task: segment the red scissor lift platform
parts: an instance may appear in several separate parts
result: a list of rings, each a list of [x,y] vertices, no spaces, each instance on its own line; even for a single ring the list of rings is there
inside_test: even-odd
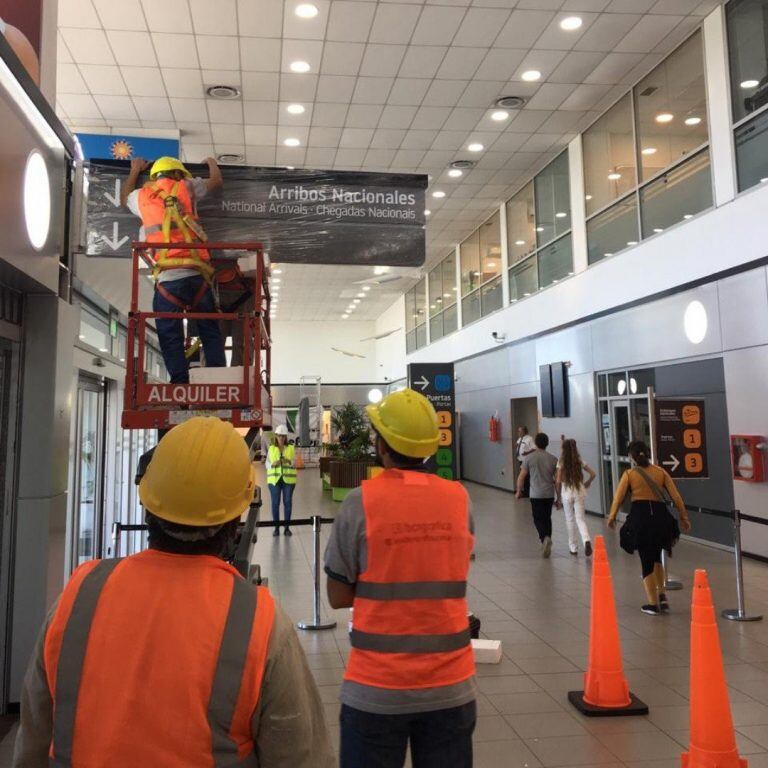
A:
[[[231,254],[230,259],[236,258],[236,252],[247,252],[256,255],[255,276],[246,278],[254,300],[252,310],[214,313],[142,311],[139,306],[140,266],[145,263],[150,272],[156,267],[152,252],[167,245],[134,241],[132,245],[132,265],[131,308],[128,320],[128,352],[122,428],[127,429],[166,429],[197,415],[214,415],[231,422],[234,426],[248,429],[271,425],[272,406],[270,388],[271,352],[270,301],[268,275],[261,243],[184,243],[184,249],[200,249]],[[161,318],[195,320],[230,320],[243,326],[243,356],[242,377],[233,368],[205,368],[205,382],[168,383],[151,378],[146,369],[146,336],[149,322]],[[177,242],[166,247],[179,247]]]

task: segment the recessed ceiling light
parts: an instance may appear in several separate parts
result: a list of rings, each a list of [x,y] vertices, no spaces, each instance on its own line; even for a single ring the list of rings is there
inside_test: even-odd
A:
[[[560,26],[562,30],[569,31],[573,31],[579,29],[583,25],[583,21],[581,17],[575,16],[567,17],[560,21]]]
[[[655,119],[657,123],[664,124],[671,122],[674,118],[674,114],[666,112],[665,113],[661,113],[657,115]]]
[[[360,299],[356,298],[352,300],[354,304],[358,304],[360,303]]]
[[[366,285],[367,286],[363,286],[362,289],[365,292],[367,292],[371,290],[371,287]]]
[[[343,320],[344,320],[348,319],[349,315],[348,314],[344,314],[341,316]]]
[[[272,281],[275,284],[279,284],[281,281],[281,279],[279,278],[273,278]]]
[[[308,62],[301,60],[291,62],[290,67],[291,71],[295,73],[306,73],[310,71],[310,66]]]
[[[558,212],[555,214],[556,218],[565,218],[567,217],[567,213],[563,212]]]
[[[425,216],[429,216],[431,214],[431,210],[427,209],[425,209],[424,214]]]
[[[484,145],[478,142],[476,142],[468,145],[467,149],[472,152],[479,152],[483,151],[484,147]]]
[[[759,81],[754,79],[750,79],[743,81],[740,85],[742,89],[751,89],[755,88],[759,85]]]
[[[491,115],[491,119],[498,122],[504,121],[509,118],[509,113],[505,110],[496,110]]]
[[[525,245],[525,241],[523,240],[519,240],[515,241],[515,243],[516,246],[523,246]]]
[[[463,171],[459,169],[452,169],[448,171],[448,173],[449,177],[456,178],[460,177],[463,175]]]
[[[627,241],[627,246],[634,246],[638,244],[638,242],[636,241]]]
[[[762,178],[760,179],[760,183],[764,183],[768,182],[768,177],[764,178]]]
[[[376,276],[380,276],[386,274],[390,271],[390,267],[386,266],[375,266],[374,269],[374,273]]]
[[[297,115],[303,114],[305,112],[305,108],[302,104],[294,103],[288,105],[286,109],[290,114]]]
[[[365,293],[361,293],[363,292],[357,294],[357,298],[365,298]]]
[[[612,181],[615,181],[621,179],[621,174],[617,172],[611,172],[613,173],[609,173],[607,178]]]
[[[540,71],[536,70],[529,70],[522,73],[521,79],[526,82],[534,82],[539,80],[542,76]]]
[[[691,126],[697,126],[702,122],[702,118],[695,116],[693,116],[688,118],[684,121],[686,125]]]
[[[655,228],[654,227],[653,232],[657,234],[663,232],[663,229],[661,228]]]
[[[544,227],[540,226],[535,228],[537,232],[542,232],[544,231]]]
[[[437,190],[432,193],[433,198],[444,198],[446,195],[445,191]]]
[[[292,147],[296,147],[300,145],[300,143],[299,139],[295,138],[286,138],[283,142],[285,146]]]
[[[683,218],[686,220],[693,218],[693,215],[691,214],[685,214]]]
[[[295,13],[298,17],[307,19],[316,17],[318,15],[318,11],[317,7],[311,4],[299,4],[295,9]]]
[[[593,196],[589,194],[588,193],[585,197],[585,200],[589,201],[593,199]]]
[[[657,153],[657,148],[653,147],[647,147],[643,149],[642,150],[642,154],[648,156],[652,155]]]
[[[277,268],[273,268],[271,271],[272,273],[277,275],[282,274],[282,269]]]
[[[451,294],[449,293],[444,293],[443,296],[445,298],[451,298]]]

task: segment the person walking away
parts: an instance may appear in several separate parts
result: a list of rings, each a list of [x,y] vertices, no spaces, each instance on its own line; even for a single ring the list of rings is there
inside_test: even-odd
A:
[[[609,527],[615,528],[617,516],[627,494],[630,493],[632,503],[629,515],[625,524],[629,526],[633,548],[637,550],[641,561],[642,575],[647,601],[641,609],[645,614],[658,615],[669,608],[664,586],[666,577],[662,563],[662,550],[671,551],[679,532],[676,523],[665,502],[665,490],[679,512],[681,530],[688,532],[691,526],[685,505],[671,477],[663,468],[649,463],[650,450],[643,441],[635,441],[627,447],[634,466],[624,473],[615,494],[607,522]]]
[[[266,462],[267,478],[271,499],[272,518],[275,523],[280,523],[280,501],[282,496],[285,520],[284,535],[290,537],[292,533],[289,526],[292,514],[292,498],[297,479],[295,446],[287,443],[288,431],[285,425],[278,425],[274,431],[275,441],[268,449]],[[275,526],[272,536],[279,536],[279,526]]]
[[[194,178],[177,158],[161,157],[151,166],[149,182],[136,190],[137,178],[150,165],[142,159],[132,159],[130,174],[122,188],[121,203],[142,220],[141,237],[145,242],[182,244],[205,241],[205,235],[197,220],[196,206],[198,201],[223,184],[220,170],[214,158],[207,158],[209,179]],[[217,312],[212,287],[214,274],[208,250],[179,248],[155,250],[155,289],[152,311],[168,313],[192,312],[207,313]],[[157,318],[155,322],[162,355],[172,383],[189,383],[189,368],[185,353],[183,319]],[[208,367],[221,367],[226,365],[223,339],[218,320],[195,320]]]
[[[88,561],[76,570],[45,623],[23,683],[20,723],[12,766],[16,768],[46,768],[50,765],[84,768],[88,766],[190,768],[231,765],[271,768],[331,768],[336,765],[319,694],[293,626],[266,588],[249,585],[227,561],[235,554],[240,516],[251,504],[257,482],[246,445],[231,425],[214,418],[197,418],[173,428],[158,444],[140,481],[139,492],[149,528],[149,549],[122,559]]]
[[[580,535],[586,557],[590,557],[592,553],[591,539],[585,518],[585,505],[587,492],[597,474],[581,459],[575,440],[562,438],[561,458],[557,467],[556,492],[562,502],[569,540],[569,550],[572,555],[578,555],[577,528]],[[585,471],[589,477],[584,481]]]
[[[536,450],[533,438],[531,437],[527,426],[520,426],[517,431],[517,438],[515,452],[516,458],[519,463],[518,472],[522,465],[524,458]],[[523,496],[528,499],[530,492],[530,476],[526,475],[523,491]]]
[[[556,488],[557,458],[545,450],[549,444],[548,435],[539,432],[533,440],[537,450],[525,456],[517,481],[516,499],[523,499],[525,480],[530,477],[530,501],[533,519],[541,544],[541,553],[544,558],[550,557],[552,546],[552,523],[551,518],[553,503],[560,507],[560,501]]]
[[[333,609],[353,607],[352,646],[341,691],[341,768],[403,768],[409,742],[413,768],[472,768],[472,736],[476,719],[475,667],[469,631],[466,584],[474,540],[467,493],[461,484],[425,472],[424,461],[437,452],[439,436],[437,417],[432,404],[421,394],[405,388],[366,408],[375,434],[376,452],[385,472],[350,492],[336,516],[325,555],[328,598]]]

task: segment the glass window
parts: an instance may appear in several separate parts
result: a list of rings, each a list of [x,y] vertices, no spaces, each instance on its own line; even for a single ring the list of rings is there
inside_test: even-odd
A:
[[[758,184],[768,182],[768,112],[766,112],[736,129],[735,136],[737,170],[739,190],[742,191],[750,188]]]
[[[479,290],[462,299],[462,325],[465,326],[481,318],[480,295]]]
[[[536,176],[534,181],[535,197],[536,236],[538,246],[548,243],[571,228],[569,170],[568,151],[566,150]]]
[[[443,314],[441,313],[436,316],[430,318],[430,342],[435,342],[443,336]]]
[[[405,309],[406,331],[410,331],[415,329],[417,317],[415,307],[415,295],[412,289],[405,294]]]
[[[696,33],[634,88],[637,126],[637,139],[639,146],[641,162],[641,178],[648,179],[679,160],[708,141],[708,131],[702,38],[700,33]]]
[[[645,237],[659,232],[712,206],[712,189],[710,172],[709,151],[705,150],[682,165],[675,168],[641,190],[642,230]]]
[[[417,350],[416,342],[416,333],[414,329],[406,334],[406,349],[407,355]]]
[[[622,371],[622,372],[613,373],[608,375],[608,396],[627,396],[627,387],[626,372]]]
[[[509,273],[509,278],[510,300],[514,302],[527,297],[535,293],[538,289],[537,257],[532,257],[518,266],[512,268]]]
[[[443,297],[442,280],[442,265],[439,264],[429,272],[428,284],[429,288],[429,314],[431,318],[442,310]]]
[[[629,373],[629,388],[630,394],[646,394],[648,387],[655,387],[655,368],[648,368],[631,371]]]
[[[96,314],[84,305],[80,305],[81,312],[80,319],[79,340],[92,347],[104,353],[109,352],[111,348],[111,340],[108,323],[106,319]]]
[[[458,328],[458,320],[457,305],[455,304],[445,310],[443,314],[443,335],[447,335],[457,330]]]
[[[487,315],[494,311],[500,309],[503,305],[501,278],[499,277],[481,288],[481,308],[483,316]]]
[[[456,303],[457,297],[456,274],[456,256],[454,250],[442,262],[443,305],[448,306]]]
[[[426,322],[426,288],[425,279],[422,278],[414,287],[414,309],[415,321],[417,326]]]
[[[732,0],[726,6],[733,108],[734,121],[738,121],[768,103],[768,0]]]
[[[538,252],[538,259],[539,289],[544,288],[565,278],[573,273],[573,263],[571,238],[569,234]]]
[[[486,282],[501,273],[501,244],[500,221],[500,213],[497,213],[479,227],[481,267],[481,283]]]
[[[622,202],[587,222],[588,254],[588,263],[593,264],[622,250],[631,245],[636,245],[639,239],[636,195],[633,194]]]
[[[618,199],[635,187],[637,178],[632,118],[631,94],[627,94],[583,134],[584,167],[587,216]]]
[[[461,295],[465,296],[473,290],[478,287],[481,281],[480,264],[480,242],[479,231],[476,231],[460,245],[461,281]]]
[[[417,348],[421,348],[427,345],[427,326],[425,322],[416,328],[416,344]]]
[[[117,339],[118,343],[118,357],[121,362],[126,362],[127,354],[127,332],[121,327],[118,331],[118,335]]]
[[[516,263],[534,251],[536,247],[534,188],[533,182],[530,182],[511,199],[506,204],[508,255],[509,264]]]

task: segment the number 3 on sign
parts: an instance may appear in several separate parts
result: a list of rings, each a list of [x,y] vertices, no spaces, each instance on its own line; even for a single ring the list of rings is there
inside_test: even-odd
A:
[[[439,446],[450,446],[452,443],[452,434],[450,430],[446,429],[439,429]]]

